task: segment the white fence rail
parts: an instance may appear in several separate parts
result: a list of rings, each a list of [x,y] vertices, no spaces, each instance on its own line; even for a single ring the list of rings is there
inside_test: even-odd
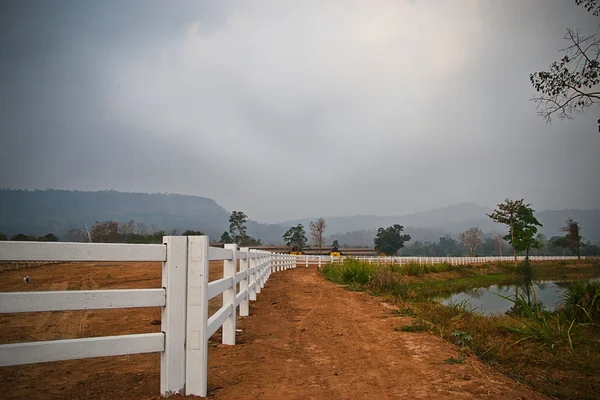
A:
[[[514,262],[514,256],[498,256],[476,257],[426,257],[404,256],[385,257],[373,256],[344,256],[314,255],[303,255],[296,256],[298,265],[303,265],[307,267],[316,263],[319,266],[329,263],[337,263],[349,258],[355,258],[373,264],[397,264],[401,265],[410,264],[419,264],[424,265],[431,264],[448,263],[454,265],[481,264],[493,262]],[[577,256],[529,256],[530,261],[572,260],[578,260]],[[517,261],[523,261],[526,256],[517,256]],[[580,259],[586,259],[583,255]]]
[[[10,313],[118,308],[162,307],[161,332],[156,333],[8,344],[0,345],[0,366],[6,366],[85,358],[154,352],[161,352],[161,394],[166,397],[175,394],[207,396],[208,338],[222,327],[222,344],[235,345],[237,309],[240,316],[249,316],[249,301],[254,301],[272,272],[295,268],[297,260],[295,256],[245,249],[238,250],[236,245],[226,245],[225,249],[210,247],[208,236],[166,236],[160,245],[57,243],[23,242],[0,241],[0,261],[162,261],[162,289],[89,290],[83,291],[13,292],[0,293],[0,313]],[[209,260],[223,260],[223,279],[208,282]],[[223,306],[209,318],[207,301],[219,295],[223,295]]]

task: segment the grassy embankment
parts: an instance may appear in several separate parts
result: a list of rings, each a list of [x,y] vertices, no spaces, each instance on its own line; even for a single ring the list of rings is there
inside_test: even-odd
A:
[[[507,263],[461,266],[447,264],[427,265],[372,265],[349,258],[342,264],[328,265],[322,269],[325,277],[352,290],[366,290],[373,294],[387,297],[399,306],[389,317],[402,316],[415,318],[410,325],[399,325],[394,329],[412,332],[429,331],[457,344],[459,349],[457,356],[445,361],[450,364],[463,363],[466,355],[475,355],[487,364],[543,393],[560,398],[587,399],[598,398],[600,391],[600,282],[582,282],[566,291],[563,306],[554,311],[545,310],[536,303],[534,291],[532,303],[522,295],[509,299],[514,302],[510,315],[483,316],[475,312],[467,302],[445,306],[429,298],[433,295],[465,290],[472,287],[483,287],[495,284],[520,284],[529,289],[532,283],[526,276],[549,280],[590,278],[600,276],[600,260],[545,262],[533,263],[530,270]]]

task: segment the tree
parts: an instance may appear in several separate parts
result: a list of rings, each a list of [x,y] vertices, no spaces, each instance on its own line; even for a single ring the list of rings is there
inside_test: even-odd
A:
[[[544,118],[547,123],[551,122],[552,115],[556,115],[560,119],[571,119],[573,114],[583,113],[585,109],[600,101],[600,89],[597,85],[600,81],[600,63],[598,59],[600,55],[600,37],[598,32],[587,37],[578,30],[574,30],[569,28],[564,38],[569,43],[566,47],[560,50],[564,55],[560,60],[552,63],[549,70],[530,74],[530,82],[539,95],[531,99],[538,104],[538,114]],[[600,6],[597,0],[575,0],[576,5],[582,5],[595,16],[600,16]]]
[[[585,245],[583,238],[580,234],[580,228],[579,223],[575,221],[571,218],[566,219],[566,225],[560,228],[560,231],[567,232],[563,239],[560,243],[563,247],[567,247],[577,254],[578,259],[581,259],[581,247]]]
[[[403,244],[411,239],[410,235],[406,234],[401,234],[404,228],[403,226],[396,224],[387,228],[380,227],[374,240],[374,246],[376,251],[389,255],[394,255],[405,245]]]
[[[93,226],[90,234],[92,242],[97,243],[117,243],[119,238],[119,225],[117,221],[109,220],[111,221],[100,222],[96,221]]]
[[[59,238],[55,235],[53,233],[49,233],[44,236],[37,239],[40,241],[49,242],[59,242]]]
[[[87,232],[83,231],[80,229],[70,229],[67,234],[67,241],[70,242],[87,242],[89,241],[88,237]]]
[[[224,231],[220,239],[220,242],[223,243],[228,244],[233,243],[233,241],[228,232],[226,231]]]
[[[335,248],[339,248],[340,246],[338,241],[337,239],[333,241],[332,246]]]
[[[298,225],[289,229],[284,233],[283,238],[286,244],[286,246],[291,247],[293,251],[300,251],[306,247],[307,241],[303,225],[299,223]]]
[[[0,241],[7,241],[8,239],[7,235],[3,234],[5,233],[0,233]]]
[[[325,242],[324,233],[326,229],[326,224],[324,218],[320,218],[315,221],[310,223],[310,235],[313,245],[318,248],[318,254],[320,255],[322,251],[322,247],[324,246]]]
[[[37,238],[33,237],[20,233],[19,234],[13,235],[10,240],[13,241],[35,241],[36,239]]]
[[[238,244],[240,247],[247,238],[248,238],[246,225],[247,221],[247,215],[240,211],[233,211],[229,219],[229,232],[232,242]]]
[[[183,236],[203,236],[204,234],[203,232],[199,231],[190,230],[186,230],[180,235]],[[224,234],[227,234],[227,232],[224,232]]]
[[[526,251],[528,257],[530,248],[538,246],[534,236],[537,232],[536,226],[543,226],[534,216],[534,211],[529,204],[524,204],[524,200],[512,200],[507,198],[504,203],[499,204],[492,214],[487,214],[487,216],[496,222],[504,224],[508,226],[510,232],[503,238],[510,243],[513,249],[515,265],[517,261],[517,252]]]
[[[483,233],[479,227],[472,227],[463,232],[459,234],[459,238],[460,242],[466,246],[469,250],[472,257],[474,257],[476,249],[481,245],[483,238]]]

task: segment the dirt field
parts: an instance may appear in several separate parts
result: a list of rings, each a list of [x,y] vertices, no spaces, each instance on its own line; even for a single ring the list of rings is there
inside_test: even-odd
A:
[[[448,365],[443,361],[459,353],[454,346],[429,333],[398,332],[393,328],[412,323],[410,318],[393,316],[392,307],[367,294],[346,291],[325,280],[312,268],[301,268],[273,274],[256,302],[251,303],[251,316],[238,319],[239,336],[237,346],[221,346],[219,332],[211,339],[209,359],[209,397],[216,399],[463,399],[479,398],[506,399],[541,399],[545,398],[473,359],[467,359],[465,364]],[[23,366],[0,368],[0,399],[159,399],[159,354],[148,354],[69,361]],[[160,318],[160,309],[104,310],[0,315],[0,343],[154,332],[161,328],[151,323]],[[0,272],[0,291],[160,287],[161,268],[159,263],[103,264],[81,264],[43,265],[16,271]],[[215,263],[211,268],[211,280],[219,277],[222,267]],[[32,282],[26,286],[21,279],[28,273]],[[220,304],[211,304],[211,310],[216,310]]]

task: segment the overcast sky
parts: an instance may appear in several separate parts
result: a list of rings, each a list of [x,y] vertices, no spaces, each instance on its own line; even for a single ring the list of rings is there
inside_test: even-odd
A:
[[[365,214],[397,215],[464,202],[493,206],[507,197],[524,198],[537,209],[600,208],[600,138],[597,125],[599,107],[571,121],[557,121],[549,127],[536,113],[528,74],[544,69],[559,56],[567,26],[594,33],[600,21],[570,0],[546,0],[248,1],[53,1],[4,1],[0,3],[0,187],[171,192],[208,196],[229,210],[243,210],[254,220],[274,222],[292,218]]]

